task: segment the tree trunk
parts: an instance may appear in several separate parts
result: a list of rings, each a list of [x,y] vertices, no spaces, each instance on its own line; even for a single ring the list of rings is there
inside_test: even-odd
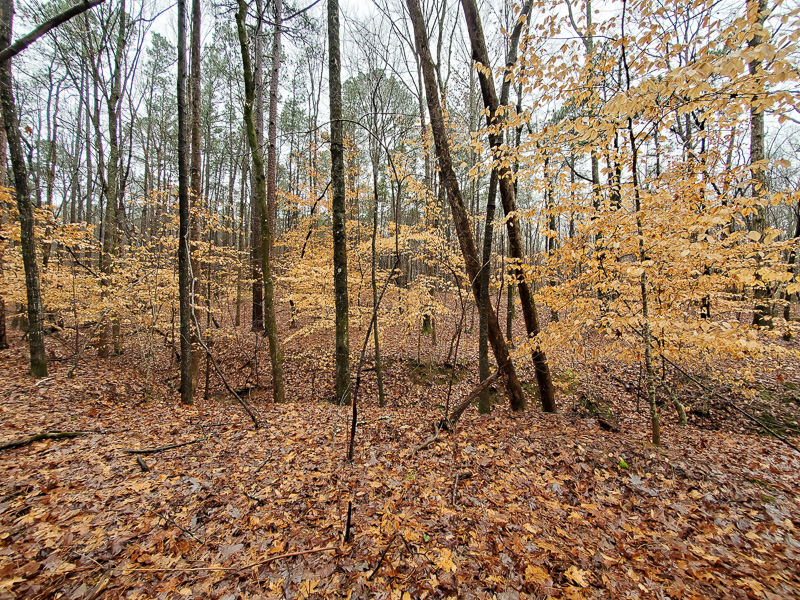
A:
[[[252,292],[252,331],[260,331],[264,329],[264,313],[263,282],[260,261],[262,243],[260,205],[256,198],[257,190],[256,176],[254,170],[251,173],[251,252],[253,285]],[[262,0],[256,0],[256,11],[258,15],[258,19],[254,34],[254,66],[253,75],[255,90],[254,120],[258,149],[263,147],[263,50],[262,45],[263,5]]]
[[[30,348],[30,374],[35,377],[46,377],[48,373],[44,343],[43,314],[38,267],[36,261],[33,208],[31,204],[28,186],[28,176],[22,149],[12,83],[11,60],[0,64],[0,100],[2,104],[3,119],[11,160],[20,222],[21,246],[26,283],[28,321],[29,321],[28,333]],[[0,0],[0,48],[6,48],[11,43],[13,12],[13,0]]]
[[[269,213],[270,243],[274,243],[277,208],[277,133],[278,103],[281,45],[282,15],[282,0],[273,0],[273,17],[274,21],[269,98],[268,147],[267,168],[267,205]]]
[[[339,7],[338,0],[328,0],[329,85],[330,103],[331,137],[332,220],[336,337],[336,381],[335,385],[336,403],[349,405],[350,399],[349,310],[347,264],[346,202],[344,164],[340,50],[339,31]]]
[[[186,0],[178,0],[178,58],[177,91],[178,132],[179,242],[178,256],[179,260],[180,351],[181,402],[192,405],[194,389],[192,362],[192,305],[190,271],[190,250],[189,246],[190,226],[190,207],[189,156],[187,124],[186,95],[187,62],[186,51]]]
[[[488,317],[488,312],[491,306],[490,289],[489,291],[490,279],[492,240],[494,215],[496,206],[497,172],[494,168],[490,176],[490,184],[487,202],[484,230],[482,263],[479,280],[480,284],[479,327],[479,371],[480,381],[484,381],[491,376],[488,352]],[[481,393],[479,397],[479,414],[487,414],[491,411],[492,392],[487,386]]]
[[[480,302],[480,287],[478,279],[480,266],[468,218],[451,160],[433,64],[429,48],[422,14],[418,0],[407,0],[413,26],[416,48],[421,61],[425,85],[427,102],[442,181],[446,188],[456,231],[476,301]],[[525,398],[494,311],[490,305],[488,313],[489,340],[493,348],[498,367],[505,375],[507,389],[512,410],[520,411],[525,409]]]
[[[499,107],[507,104],[510,82],[505,76],[500,101],[496,94],[480,18],[475,0],[461,0],[473,51],[473,58],[484,66],[478,72],[485,107],[488,111],[488,120],[491,125],[497,125],[502,118],[498,113]],[[507,218],[507,232],[512,258],[521,263],[524,257],[519,221],[517,215],[512,173],[510,165],[505,161],[497,169],[501,200]],[[540,389],[543,411],[556,412],[555,392],[546,355],[534,342],[532,346],[532,354],[537,380]],[[518,289],[528,336],[535,336],[541,333],[533,294],[524,278],[518,273]],[[508,56],[506,68],[510,68],[516,61],[516,51],[523,24],[521,19],[512,34],[512,45]],[[501,131],[493,131],[489,136],[490,145],[493,150],[502,147],[503,137]],[[530,11],[530,1],[525,5]]]
[[[378,162],[377,157],[373,157],[373,191],[374,199],[373,222],[371,245],[371,280],[374,316],[373,330],[375,354],[375,367],[378,389],[380,407],[385,407],[385,400],[379,341],[378,322],[378,297],[376,275],[376,242],[378,226]]]
[[[7,155],[7,138],[5,130],[4,122],[2,118],[2,110],[0,110],[0,187],[7,187],[6,171]],[[0,295],[0,351],[9,348],[7,338],[6,317],[5,302],[4,298]],[[3,252],[0,250],[0,283],[4,276]],[[0,227],[3,223],[2,214],[0,214]]]
[[[753,180],[753,198],[761,200],[768,195],[766,172],[764,162],[766,157],[765,148],[765,132],[764,113],[758,102],[758,98],[754,96],[750,110],[750,161]],[[773,328],[773,323],[769,298],[770,294],[769,285],[761,280],[760,275],[754,292],[755,300],[753,319],[753,325],[765,328]],[[755,48],[763,42],[763,35],[760,30],[766,18],[767,0],[747,0],[748,20],[754,20],[754,25],[759,28],[748,42],[749,48]],[[767,226],[766,219],[766,209],[761,202],[757,202],[755,217],[753,221],[752,229],[763,234]],[[748,65],[750,75],[755,78],[762,75],[761,60],[751,60]],[[759,83],[757,87],[763,87],[763,83]]]
[[[261,264],[264,292],[265,324],[268,341],[272,370],[273,398],[275,402],[283,402],[285,398],[282,369],[283,355],[279,345],[274,304],[274,294],[270,263],[271,235],[267,202],[267,186],[263,158],[258,144],[253,113],[253,106],[255,99],[255,88],[246,36],[245,21],[247,14],[247,3],[243,0],[238,0],[238,10],[236,14],[237,28],[242,55],[245,90],[244,116],[256,185],[255,194],[260,209],[259,214],[262,238],[261,251]]]

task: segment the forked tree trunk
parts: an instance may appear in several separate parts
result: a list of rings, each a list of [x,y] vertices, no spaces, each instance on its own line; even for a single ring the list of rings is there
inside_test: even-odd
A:
[[[46,377],[48,373],[44,343],[43,322],[43,314],[38,267],[36,261],[36,251],[33,210],[28,187],[28,176],[22,149],[12,83],[11,60],[0,64],[0,99],[13,172],[20,223],[21,238],[20,242],[26,281],[28,323],[28,333],[30,348],[30,374],[36,377]],[[6,48],[11,42],[13,7],[13,0],[0,0],[0,48]]]
[[[274,306],[274,293],[270,262],[271,236],[267,203],[267,188],[263,157],[258,144],[253,113],[253,106],[255,99],[255,88],[249,53],[245,24],[247,13],[247,3],[243,0],[238,0],[238,10],[236,14],[237,28],[243,62],[243,70],[245,89],[244,118],[251,154],[256,186],[254,192],[260,209],[259,214],[262,241],[260,255],[264,292],[265,324],[269,348],[272,371],[273,397],[275,402],[283,402],[285,398],[282,369],[283,357],[279,344]]]
[[[485,107],[488,111],[489,124],[496,125],[502,119],[498,112],[500,106],[508,103],[510,82],[505,76],[500,99],[496,95],[489,59],[477,6],[475,0],[461,0],[473,51],[473,58],[482,65],[478,72]],[[507,219],[507,232],[511,256],[521,264],[524,257],[522,237],[516,210],[514,187],[511,166],[505,160],[496,170],[501,199]],[[555,392],[546,355],[537,345],[533,343],[532,354],[537,380],[540,389],[543,411],[556,412]],[[534,298],[529,286],[519,272],[518,277],[518,289],[528,336],[535,336],[541,333]],[[516,50],[524,22],[520,20],[512,34],[512,45],[508,55],[507,70],[516,62]],[[489,142],[492,149],[499,149],[503,143],[502,131],[496,130],[489,133]],[[530,1],[526,5],[526,11],[530,11]]]
[[[468,218],[456,176],[453,170],[433,63],[428,45],[424,21],[418,0],[407,0],[414,32],[416,50],[420,58],[425,84],[427,102],[442,181],[446,188],[456,231],[476,301],[480,304],[480,286],[478,281],[480,265]],[[488,316],[489,340],[493,348],[498,368],[504,374],[511,407],[515,411],[525,410],[525,397],[510,356],[494,310],[489,305]]]

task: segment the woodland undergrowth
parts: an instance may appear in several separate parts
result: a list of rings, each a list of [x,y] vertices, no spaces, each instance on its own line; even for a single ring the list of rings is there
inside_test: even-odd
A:
[[[415,453],[444,415],[453,371],[443,367],[454,325],[442,322],[437,347],[397,326],[385,330],[387,408],[378,408],[373,371],[364,371],[354,463],[345,462],[350,408],[331,405],[333,357],[301,355],[309,340],[287,349],[287,404],[270,404],[266,363],[257,382],[233,342],[217,347],[232,383],[251,401],[263,426],[257,430],[213,375],[208,400],[199,393],[195,406],[180,406],[170,375],[168,348],[148,386],[128,356],[99,359],[88,353],[74,378],[67,377],[71,362],[52,360],[51,377],[37,381],[27,377],[19,342],[0,354],[0,441],[7,442],[42,432],[77,431],[78,437],[40,441],[0,452],[4,480],[0,492],[0,598],[494,598],[711,598],[787,598],[800,596],[797,529],[800,525],[799,456],[775,439],[760,433],[719,398],[668,371],[689,413],[689,426],[681,429],[666,396],[662,394],[663,446],[648,444],[648,416],[638,371],[612,362],[551,354],[560,390],[561,414],[510,413],[501,399],[489,416],[468,409],[453,431]],[[778,373],[763,370],[753,395],[724,387],[709,372],[700,382],[758,415],[771,414],[773,424],[790,436],[798,415],[800,374],[789,364]],[[477,382],[475,333],[464,333],[449,404],[451,409]],[[520,362],[523,381],[534,381],[532,369]],[[253,343],[253,335],[242,328],[241,339]],[[52,343],[51,358],[64,350]]]

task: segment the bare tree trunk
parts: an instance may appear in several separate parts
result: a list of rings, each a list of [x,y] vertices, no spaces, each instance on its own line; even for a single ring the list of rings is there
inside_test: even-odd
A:
[[[339,7],[338,0],[328,0],[329,83],[331,132],[331,163],[333,228],[333,257],[336,324],[336,401],[340,404],[349,404],[351,399],[350,386],[349,325],[349,309],[347,267],[346,204],[344,164],[340,51],[339,30]]]
[[[762,199],[768,195],[767,181],[764,161],[766,157],[765,146],[764,112],[758,104],[758,99],[754,98],[750,110],[750,159],[753,182],[753,198]],[[770,294],[769,285],[758,276],[758,284],[754,291],[755,301],[753,319],[753,325],[772,329],[773,323],[769,298]],[[748,20],[754,20],[754,25],[759,28],[748,42],[749,48],[755,48],[763,42],[763,35],[760,29],[766,19],[767,0],[747,0]],[[766,208],[757,202],[755,216],[752,226],[753,230],[763,234],[766,228]],[[750,75],[755,78],[762,75],[761,61],[754,59],[748,65]],[[758,87],[764,85],[759,82]]]
[[[491,72],[489,59],[479,15],[475,0],[462,0],[462,4],[475,60],[485,67],[477,71],[490,125],[498,124],[502,119],[498,111],[501,104],[507,105],[510,85],[510,80],[504,78],[500,101],[497,97]],[[497,168],[501,199],[507,219],[507,233],[512,257],[521,263],[524,258],[521,233],[517,216],[512,174],[510,165],[506,162]],[[540,389],[543,411],[556,412],[555,392],[546,355],[537,345],[533,343],[532,354],[537,380]],[[528,336],[535,336],[541,333],[533,294],[524,278],[518,273],[518,289]],[[516,49],[524,22],[520,19],[512,35],[512,47],[508,56],[507,69],[516,62]],[[491,149],[501,148],[503,142],[502,132],[494,131],[488,135]],[[530,1],[525,5],[530,9]]]
[[[487,202],[484,230],[482,264],[479,278],[480,286],[479,319],[479,369],[480,381],[484,381],[491,376],[488,352],[488,328],[489,310],[491,306],[490,289],[491,254],[492,246],[494,213],[496,208],[497,170],[493,169],[490,176],[490,184]],[[491,392],[487,386],[481,393],[479,397],[479,414],[486,414],[490,412],[492,396]]]
[[[36,249],[33,212],[28,187],[28,176],[22,150],[12,83],[11,64],[10,60],[0,64],[0,98],[4,123],[14,176],[15,188],[20,221],[21,247],[26,280],[27,306],[29,325],[28,333],[30,348],[30,374],[35,377],[46,377],[48,373],[44,343],[43,314],[38,267],[36,261]],[[11,42],[13,12],[13,0],[0,0],[0,48],[6,48]]]
[[[430,53],[422,14],[418,0],[406,0],[413,24],[416,49],[421,61],[426,91],[426,96],[442,180],[447,190],[447,195],[460,245],[476,301],[480,303],[480,287],[478,279],[480,266],[473,237],[456,176],[453,170],[433,63]],[[489,340],[493,348],[498,367],[505,375],[507,389],[512,410],[520,411],[525,409],[525,398],[495,313],[489,305],[488,314]]]
[[[181,400],[184,404],[193,404],[194,385],[192,363],[192,310],[189,239],[190,235],[190,190],[188,156],[189,155],[187,128],[186,91],[187,65],[186,48],[186,0],[178,0],[178,65],[177,88],[178,130],[179,236],[179,295],[180,317],[180,360]]]
[[[7,187],[6,171],[7,155],[7,139],[4,122],[2,118],[2,110],[0,110],[0,187]],[[0,295],[0,351],[9,348],[7,337],[5,299]],[[0,250],[0,282],[2,282],[4,275],[3,252]],[[2,214],[0,214],[0,227],[3,223]]]
[[[255,194],[260,210],[259,214],[262,238],[261,253],[261,262],[264,290],[265,323],[272,369],[273,396],[274,402],[283,402],[285,398],[282,369],[283,355],[279,345],[274,304],[274,294],[270,263],[271,235],[267,202],[267,186],[263,159],[258,144],[253,114],[253,104],[255,100],[255,88],[246,36],[245,21],[247,14],[247,5],[245,0],[238,0],[238,10],[236,14],[237,28],[243,61],[245,91],[244,116],[256,184]]]
[[[373,151],[373,194],[374,198],[373,223],[371,245],[371,281],[374,317],[373,329],[375,356],[375,368],[378,388],[379,400],[379,406],[384,407],[386,403],[385,399],[379,340],[378,323],[378,296],[376,276],[376,242],[378,226],[378,160]]]
[[[251,173],[251,253],[253,286],[252,291],[252,331],[261,331],[265,328],[264,317],[263,279],[260,263],[262,240],[260,206],[256,198],[257,188],[254,169]],[[263,24],[263,0],[256,0],[256,10],[258,18],[254,34],[254,62],[253,76],[255,89],[254,118],[254,124],[256,132],[257,145],[260,150],[263,145],[263,50],[262,46]]]
[[[280,66],[282,19],[282,0],[273,0],[273,19],[274,19],[270,85],[269,94],[268,152],[267,159],[267,205],[269,213],[270,243],[274,244],[277,208],[277,135],[278,101]]]

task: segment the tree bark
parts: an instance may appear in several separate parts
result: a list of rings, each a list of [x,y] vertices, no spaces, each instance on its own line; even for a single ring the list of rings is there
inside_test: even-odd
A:
[[[493,153],[498,152],[503,143],[503,137],[499,127],[502,118],[498,113],[499,105],[507,105],[510,86],[510,82],[505,76],[500,101],[496,94],[481,22],[475,0],[461,0],[473,51],[473,58],[483,66],[477,71],[485,106],[488,111],[488,120],[490,125],[489,142]],[[517,216],[512,174],[510,165],[505,161],[497,168],[497,176],[501,199],[507,219],[507,234],[512,258],[521,263],[524,258],[521,232]],[[545,353],[534,344],[532,348],[532,354],[537,380],[540,389],[543,411],[556,412],[555,392],[549,367]],[[533,294],[524,278],[518,273],[518,289],[528,336],[536,336],[541,332]],[[523,24],[520,20],[512,34],[512,46],[508,56],[506,68],[509,69],[516,61],[516,50]],[[524,12],[529,12],[531,2],[527,2]],[[499,155],[494,159],[500,159]]]
[[[759,202],[768,195],[766,172],[764,162],[766,157],[765,146],[765,133],[764,112],[757,97],[753,97],[750,109],[750,161],[753,180],[753,198],[757,199],[755,218],[752,225],[752,229],[763,234],[767,226],[766,217],[766,208]],[[755,300],[753,318],[753,325],[765,328],[773,328],[773,323],[769,298],[770,292],[768,284],[762,281],[759,275],[758,284],[754,292]],[[767,6],[767,0],[747,0],[748,19],[754,19],[754,25],[759,28],[748,42],[749,48],[755,48],[763,42],[763,35],[760,29],[765,22]],[[761,60],[751,60],[748,65],[750,76],[756,78],[762,75]]]
[[[6,169],[7,157],[7,140],[4,122],[2,118],[2,110],[0,110],[0,187],[7,187]],[[9,348],[7,337],[6,318],[5,299],[0,295],[0,351]],[[4,277],[3,251],[0,249],[0,283]],[[3,217],[0,213],[0,227],[3,223]]]
[[[180,362],[181,401],[186,404],[193,404],[193,388],[192,349],[192,310],[189,237],[190,233],[190,207],[189,156],[187,124],[186,95],[187,62],[186,51],[186,0],[178,0],[178,64],[177,87],[178,137],[179,238],[178,258],[179,262],[180,345],[181,349]]]
[[[254,171],[251,171],[251,252],[253,285],[252,292],[252,331],[259,331],[264,330],[264,313],[263,282],[260,261],[262,243],[260,206],[256,198],[256,193],[257,184]],[[253,77],[255,89],[254,121],[257,143],[259,150],[263,145],[263,50],[262,46],[263,6],[262,0],[256,0],[256,10],[258,18],[254,34],[254,44]]]
[[[254,193],[260,209],[259,214],[262,241],[260,254],[264,291],[265,325],[269,348],[272,371],[273,395],[274,402],[283,402],[285,398],[282,369],[283,357],[279,344],[274,306],[274,293],[270,262],[271,236],[267,203],[267,186],[263,158],[258,144],[253,113],[253,106],[255,99],[255,87],[248,48],[245,21],[247,14],[247,5],[245,0],[238,0],[238,10],[236,17],[238,35],[242,54],[245,91],[244,117],[251,154],[256,186]]]
[[[478,280],[480,265],[468,218],[451,160],[434,68],[429,48],[419,0],[406,0],[409,10],[414,31],[415,45],[420,58],[424,77],[427,102],[442,181],[446,188],[456,231],[476,301],[480,303],[480,286]],[[525,409],[525,398],[495,313],[490,305],[488,313],[489,340],[492,346],[499,370],[504,373],[511,408],[517,412]]]
[[[30,348],[30,374],[35,377],[47,377],[47,370],[43,326],[43,311],[38,268],[36,259],[33,209],[28,188],[28,177],[22,148],[12,83],[11,60],[0,64],[0,96],[4,123],[12,165],[20,221],[21,247],[26,281],[27,309],[29,325],[28,333]],[[7,47],[11,40],[13,16],[13,0],[0,0],[0,47]]]
[[[341,78],[339,27],[339,7],[338,0],[328,0],[329,86],[330,102],[331,140],[332,220],[336,337],[336,402],[340,404],[350,404],[349,311],[347,264],[346,204],[344,165]]]
[[[274,244],[277,208],[277,130],[280,63],[281,58],[282,0],[273,0],[273,17],[274,21],[269,99],[268,146],[267,167],[267,205],[269,213],[270,243]]]

